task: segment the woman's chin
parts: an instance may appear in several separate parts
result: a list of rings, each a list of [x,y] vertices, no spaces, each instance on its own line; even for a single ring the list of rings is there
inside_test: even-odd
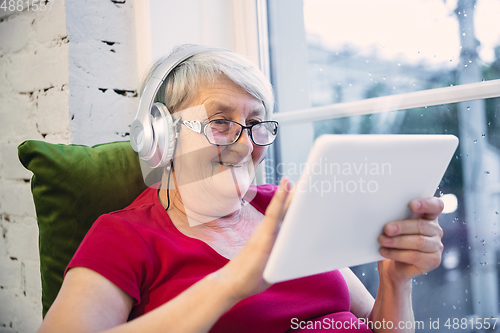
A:
[[[201,220],[201,223],[207,222],[233,213],[241,208],[241,200],[249,188],[251,182],[249,172],[231,172],[231,170],[225,170],[225,171],[213,176],[209,179],[205,179],[180,186],[178,187],[185,209],[193,214],[193,219],[197,220]],[[206,222],[203,216],[207,217]]]
[[[240,168],[234,168],[234,170],[229,170],[218,175],[214,177],[215,183],[214,189],[221,197],[226,198],[230,201],[235,200],[241,200],[247,191],[251,183],[251,176],[246,169]]]

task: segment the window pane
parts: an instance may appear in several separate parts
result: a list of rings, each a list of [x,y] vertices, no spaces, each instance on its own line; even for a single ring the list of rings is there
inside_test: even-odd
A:
[[[340,134],[347,133],[346,129],[356,127],[356,132],[367,134],[453,134],[460,138],[460,144],[435,194],[442,197],[445,202],[445,212],[439,216],[439,222],[444,231],[443,243],[445,247],[441,265],[436,269],[413,280],[413,301],[416,320],[422,320],[429,328],[429,317],[434,320],[440,319],[441,329],[448,318],[470,318],[474,315],[480,316],[482,304],[492,304],[498,306],[499,299],[500,249],[500,180],[499,173],[500,157],[498,152],[500,148],[500,98],[480,100],[354,117],[339,118],[315,123],[315,135],[331,133]],[[376,262],[351,268],[372,294],[376,295],[378,284],[378,274]],[[277,170],[292,179],[297,177],[297,169],[288,164],[277,166]],[[291,125],[283,124],[282,127],[293,126],[296,133],[301,133],[300,128],[310,126],[309,122]],[[485,119],[479,126],[483,130],[475,131],[471,126],[474,119]],[[467,116],[467,122],[462,124],[460,114]],[[281,144],[286,144],[286,138],[282,137]]]
[[[388,0],[384,1],[358,0],[349,1],[339,0],[304,0],[304,21],[308,43],[310,94],[312,106],[316,106],[441,87],[463,83],[500,78],[500,27],[497,15],[500,11],[500,2],[491,0],[464,1],[420,0]]]

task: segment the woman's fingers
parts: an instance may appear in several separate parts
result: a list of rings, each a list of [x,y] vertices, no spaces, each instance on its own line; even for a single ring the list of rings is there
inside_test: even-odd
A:
[[[278,189],[267,208],[265,214],[265,218],[266,224],[270,226],[275,228],[283,219],[286,213],[288,207],[287,198],[289,196],[290,188],[290,184],[287,178],[283,178],[281,181]]]
[[[390,237],[393,237],[401,235],[420,235],[427,236],[431,237],[436,235],[441,238],[443,235],[443,231],[437,222],[437,220],[417,219],[409,219],[411,220],[397,221],[390,222],[383,226],[383,234]]]
[[[256,228],[248,241],[236,256],[218,272],[229,285],[232,285],[234,298],[240,300],[263,291],[271,285],[263,279],[262,275],[279,230],[279,225],[283,219],[286,212],[286,202],[290,189],[290,184],[287,179],[282,179],[279,187],[272,199],[266,210],[265,218]]]
[[[247,243],[248,244],[247,248],[252,248],[255,246],[266,253],[269,253],[271,250],[279,230],[279,226],[283,219],[288,206],[286,203],[290,190],[290,182],[283,177],[278,188],[266,210],[264,220],[258,225]]]
[[[380,253],[383,257],[405,265],[392,265],[389,267],[398,268],[391,274],[402,275],[406,278],[425,273],[438,267],[441,261],[442,252],[444,247],[441,241],[444,232],[438,223],[437,218],[444,206],[442,201],[438,198],[429,198],[427,199],[419,199],[411,201],[409,206],[415,218],[401,221],[395,221],[387,223],[383,229],[383,234],[379,236],[379,242],[381,246]]]
[[[385,235],[379,235],[379,242],[382,247],[394,249],[409,250],[414,250],[429,253],[431,253],[443,250],[443,245],[441,241],[440,237],[429,237],[421,235],[406,235],[393,237],[389,237]]]
[[[379,251],[382,256],[388,259],[391,259],[395,261],[405,263],[413,266],[417,270],[419,274],[423,274],[436,268],[440,265],[441,261],[441,251],[429,253],[413,250],[389,249],[391,248],[382,247]]]
[[[409,205],[410,210],[414,213],[428,220],[435,220],[439,215],[442,211],[444,207],[444,203],[441,199],[436,197],[431,198],[419,199],[412,200]]]

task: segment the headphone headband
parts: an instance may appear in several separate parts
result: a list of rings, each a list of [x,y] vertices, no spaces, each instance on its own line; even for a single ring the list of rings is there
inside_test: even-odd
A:
[[[151,112],[157,92],[171,71],[178,65],[185,60],[196,54],[207,51],[214,50],[222,50],[224,49],[196,45],[187,47],[170,56],[154,70],[143,91],[141,96],[137,113],[135,118],[131,126],[130,137],[131,135],[131,145],[134,151],[138,152],[140,158],[147,162],[156,152],[157,139],[155,136],[152,124],[152,117]]]

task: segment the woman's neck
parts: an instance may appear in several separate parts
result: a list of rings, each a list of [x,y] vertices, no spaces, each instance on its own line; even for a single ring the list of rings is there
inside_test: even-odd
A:
[[[168,212],[170,216],[176,218],[177,222],[181,222],[191,227],[203,225],[214,230],[232,229],[234,230],[242,228],[241,221],[244,220],[245,210],[243,204],[236,210],[224,216],[209,216],[204,214],[200,214],[184,206],[179,192],[174,189],[163,189],[159,191],[159,198],[160,202],[164,208],[168,208],[167,212]],[[168,197],[167,199],[167,191],[169,191]]]

